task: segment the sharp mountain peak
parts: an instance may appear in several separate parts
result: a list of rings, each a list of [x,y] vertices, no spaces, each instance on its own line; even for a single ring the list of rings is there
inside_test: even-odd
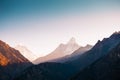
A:
[[[76,40],[73,36],[68,42],[68,44],[71,43],[76,43]]]

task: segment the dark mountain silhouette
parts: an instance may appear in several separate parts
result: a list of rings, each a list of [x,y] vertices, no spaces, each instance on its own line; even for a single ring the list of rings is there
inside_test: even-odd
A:
[[[64,80],[68,79],[71,74],[72,76],[74,71],[72,71],[72,69],[74,70],[72,66],[71,65],[67,65],[63,63],[61,63],[50,61],[52,62],[48,62],[44,63],[34,66],[30,67],[30,68],[25,70],[22,74],[22,75],[15,79],[16,80]],[[92,46],[90,45],[86,45],[85,47],[81,47],[77,50],[72,53],[71,55],[79,55],[81,52],[81,54],[86,51],[90,49]],[[72,39],[68,42],[67,47],[65,44],[64,48],[62,45],[62,48],[58,47],[57,51],[60,50],[62,51],[59,51],[63,53],[64,50],[66,50],[66,47],[67,49],[69,44],[69,48],[72,47],[76,47],[75,41],[76,40]],[[75,46],[72,45],[75,44]]]
[[[99,40],[92,49],[88,51],[83,54],[76,56],[78,57],[72,60],[67,61],[63,63],[54,63],[56,62],[50,63],[45,63],[30,67],[31,68],[27,69],[17,78],[14,80],[69,80],[67,79],[79,72],[86,68],[92,64],[100,59],[102,59],[104,56],[109,55],[109,52],[114,49],[116,49],[116,47],[119,43],[120,45],[120,32],[117,32],[113,34],[108,38],[106,38],[101,41]],[[43,67],[41,69],[41,66],[45,66]],[[93,72],[98,72],[96,71],[95,71]]]
[[[120,44],[117,45],[117,46],[110,51],[109,50],[108,54],[96,61],[92,64],[83,70],[81,72],[71,79],[72,80],[120,80]]]
[[[108,54],[108,52],[118,44],[120,43],[120,32],[116,32],[112,34],[109,38],[105,38],[101,41],[99,40],[92,49],[79,56],[79,57],[71,61],[64,62],[66,63],[66,64],[74,66],[74,70],[75,68],[77,73],[78,71],[83,69],[91,64],[97,60]]]
[[[25,58],[21,55],[19,51],[14,49],[15,48],[12,48],[7,44],[4,42],[0,40],[0,80],[13,80],[11,79],[18,75],[19,73],[20,72],[26,68],[32,64]]]
[[[71,54],[80,47],[77,43],[76,44],[75,38],[71,38],[69,42],[66,44],[61,44],[51,53],[43,57],[41,57],[35,60],[34,63],[39,64],[37,63],[47,62],[51,60],[63,57],[67,55],[70,55]]]
[[[62,63],[48,62],[44,63],[41,63],[41,64],[30,67],[28,69],[24,70],[24,71],[21,76],[18,77],[13,80],[68,80],[69,76],[73,73],[72,70],[73,67]]]

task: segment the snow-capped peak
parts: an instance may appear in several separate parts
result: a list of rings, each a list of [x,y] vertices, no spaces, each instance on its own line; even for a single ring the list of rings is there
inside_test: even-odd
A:
[[[25,57],[32,62],[33,61],[37,58],[37,56],[31,52],[28,48],[22,45],[18,45],[14,48],[17,49],[19,51],[20,51],[21,54]]]

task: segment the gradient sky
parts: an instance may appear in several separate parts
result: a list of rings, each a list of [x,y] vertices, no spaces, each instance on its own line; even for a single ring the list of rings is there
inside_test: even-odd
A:
[[[105,37],[109,37],[113,32],[118,31],[120,30],[120,0],[0,0],[0,39],[6,42],[12,46],[13,47],[16,45],[21,44],[26,46],[33,52],[37,55],[42,56],[47,54],[54,50],[60,43],[66,43],[71,37],[75,37],[80,46],[81,45],[85,46],[86,44],[90,44],[94,45],[98,40],[102,40]]]

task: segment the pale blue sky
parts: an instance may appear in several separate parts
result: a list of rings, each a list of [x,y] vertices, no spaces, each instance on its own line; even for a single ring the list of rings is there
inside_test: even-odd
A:
[[[18,44],[22,44],[26,46],[37,55],[45,55],[49,53],[55,49],[60,43],[66,43],[71,37],[75,37],[77,41],[80,45],[92,44],[93,46],[97,41],[98,39],[102,40],[104,37],[108,37],[109,36],[115,31],[119,31],[120,29],[120,1],[118,0],[5,0],[1,0],[0,3],[3,3],[0,7],[0,39],[6,42],[12,46],[14,47],[14,46]]]

